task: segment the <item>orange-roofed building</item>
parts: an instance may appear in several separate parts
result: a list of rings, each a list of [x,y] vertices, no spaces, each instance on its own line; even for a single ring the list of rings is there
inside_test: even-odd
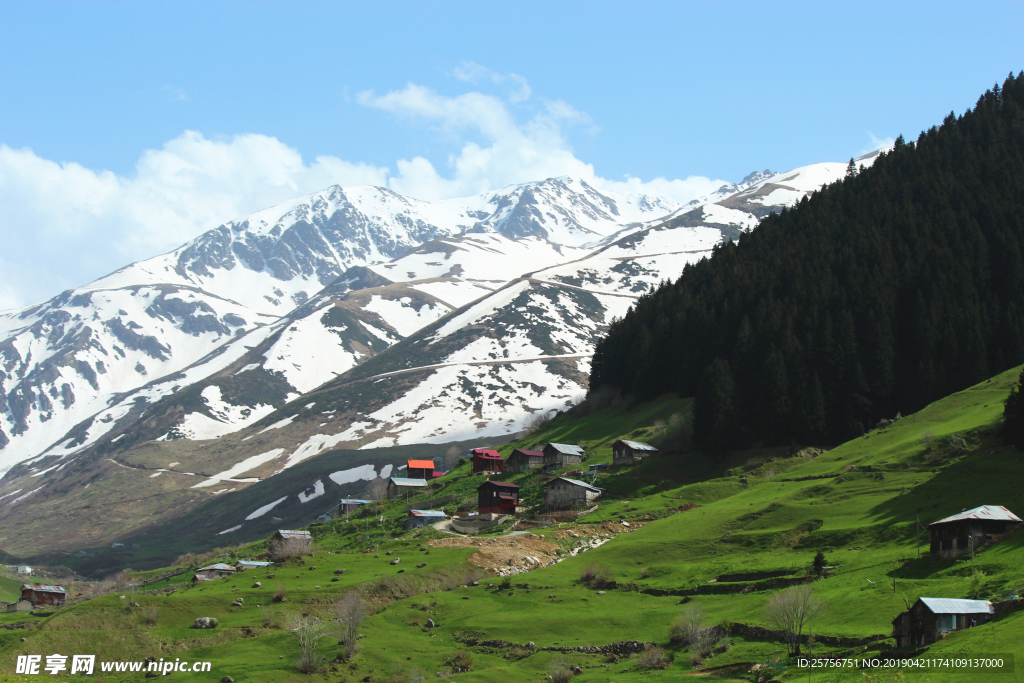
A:
[[[407,477],[413,479],[431,480],[434,476],[435,465],[433,460],[415,459],[409,459],[407,462]]]

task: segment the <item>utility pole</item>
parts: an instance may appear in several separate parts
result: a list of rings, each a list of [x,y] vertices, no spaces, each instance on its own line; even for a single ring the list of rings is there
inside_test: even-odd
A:
[[[917,530],[916,534],[917,546],[917,556],[919,560],[921,556],[920,551],[920,516],[918,512],[917,517],[917,524],[916,528]]]

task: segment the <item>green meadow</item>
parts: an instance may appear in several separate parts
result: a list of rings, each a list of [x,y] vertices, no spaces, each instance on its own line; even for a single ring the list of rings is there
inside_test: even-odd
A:
[[[810,586],[826,608],[808,626],[815,635],[865,640],[857,646],[816,645],[815,654],[883,656],[893,647],[891,620],[921,596],[1006,600],[1024,590],[1024,533],[950,562],[928,557],[927,524],[982,504],[1003,505],[1020,514],[1024,511],[1024,454],[1004,444],[998,432],[1003,401],[1020,372],[1018,368],[937,402],[923,410],[826,452],[800,447],[713,454],[673,451],[685,438],[691,402],[670,396],[636,406],[612,405],[586,415],[562,414],[524,439],[500,446],[502,454],[550,441],[586,444],[592,462],[611,462],[611,442],[624,437],[664,444],[663,453],[636,466],[599,473],[595,484],[607,490],[598,510],[575,523],[528,530],[562,548],[559,563],[507,578],[487,576],[468,562],[475,548],[432,547],[429,542],[448,535],[431,528],[403,531],[406,500],[386,502],[361,514],[312,528],[318,550],[312,555],[210,582],[188,583],[189,574],[79,602],[45,618],[0,614],[0,626],[27,622],[27,628],[0,628],[0,654],[5,680],[36,680],[12,674],[16,654],[96,654],[99,660],[179,659],[212,662],[211,672],[170,674],[195,681],[367,681],[409,683],[442,677],[465,682],[525,683],[544,680],[564,665],[580,666],[579,683],[693,680],[754,681],[751,666],[785,658],[783,642],[729,635],[722,650],[694,668],[688,649],[670,644],[670,627],[685,609],[699,604],[709,625],[765,626],[764,605],[780,588],[773,579],[809,579],[813,556],[821,550],[830,569]],[[305,675],[298,670],[299,644],[288,625],[301,614],[331,621],[337,599],[356,590],[370,606],[353,659],[344,661],[336,632],[327,637],[321,672]],[[930,647],[923,657],[969,653],[1012,653],[1024,667],[1024,609],[980,627],[959,632]],[[1017,681],[1015,672],[809,672],[789,664],[774,670],[775,679],[826,681]],[[638,658],[546,651],[538,648],[590,646],[633,640],[658,644],[672,661],[664,669],[644,668]],[[482,478],[463,462],[411,503],[449,495],[470,506]],[[624,519],[630,526],[607,543],[572,556],[573,542],[563,534],[605,528]],[[526,503],[538,503],[546,476],[536,471],[497,477],[521,484]],[[266,541],[230,550],[221,561],[254,558],[266,551]],[[95,673],[94,680],[135,681],[144,673]],[[196,617],[218,618],[216,629],[192,629]],[[502,640],[535,647],[487,647],[482,640]],[[136,580],[159,578],[166,569],[136,574]],[[606,579],[602,587],[582,579],[593,572]],[[453,672],[455,661],[469,664],[469,671]]]

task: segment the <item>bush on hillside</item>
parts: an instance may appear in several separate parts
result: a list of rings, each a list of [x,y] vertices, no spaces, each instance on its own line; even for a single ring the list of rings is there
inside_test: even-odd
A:
[[[310,555],[315,551],[311,538],[307,537],[290,537],[286,538],[275,538],[270,541],[268,545],[268,555],[273,562],[280,562],[289,558]]]
[[[638,657],[638,668],[659,669],[666,669],[671,665],[671,660],[665,650],[659,647],[649,647]]]
[[[695,640],[696,634],[705,628],[705,615],[703,609],[699,603],[693,602],[687,608],[676,620],[670,628],[670,642],[674,645],[689,645]]]

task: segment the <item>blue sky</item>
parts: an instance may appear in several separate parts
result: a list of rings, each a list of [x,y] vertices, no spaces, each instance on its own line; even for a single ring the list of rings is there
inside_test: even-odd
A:
[[[662,192],[683,200],[723,180],[736,181],[752,170],[784,170],[819,161],[843,161],[901,133],[910,135],[970,106],[987,87],[1024,67],[1024,3],[894,3],[424,2],[0,2],[0,240],[0,307],[27,304],[178,244],[220,222],[334,182],[383,184],[424,199],[465,194],[546,174],[587,173],[610,189]]]

